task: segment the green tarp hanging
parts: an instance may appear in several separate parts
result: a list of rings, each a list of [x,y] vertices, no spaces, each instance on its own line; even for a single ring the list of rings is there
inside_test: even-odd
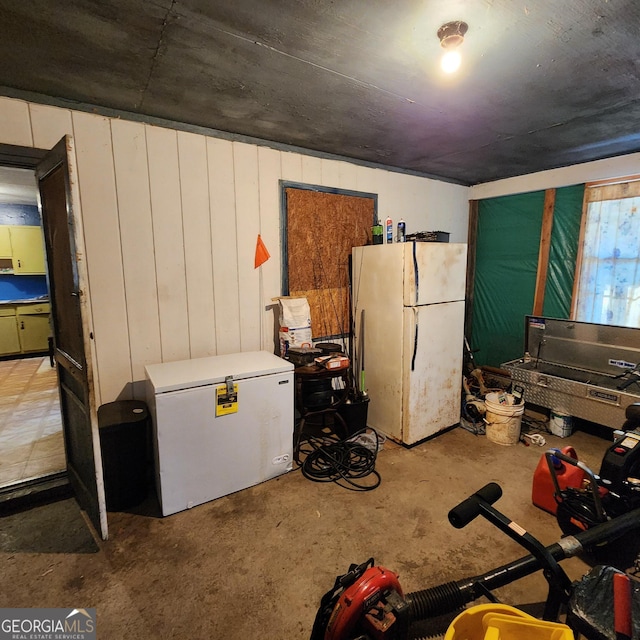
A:
[[[574,280],[584,193],[584,184],[557,189],[556,194],[550,252],[543,310],[543,316],[564,319],[570,317],[572,293]]]
[[[473,327],[471,347],[476,350],[475,361],[479,364],[498,366],[503,362],[519,357],[523,350],[523,332],[524,316],[531,313],[534,297],[544,199],[544,192],[528,193],[479,201],[474,296]]]
[[[524,347],[524,317],[532,313],[534,300],[545,193],[540,191],[479,201],[471,347],[475,350],[474,359],[480,365],[498,366],[502,363],[522,356]],[[569,317],[584,187],[580,186],[557,189],[543,314],[550,317]]]

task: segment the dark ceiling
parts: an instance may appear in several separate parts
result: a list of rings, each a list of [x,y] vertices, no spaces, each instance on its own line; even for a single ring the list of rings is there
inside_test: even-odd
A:
[[[430,175],[468,185],[627,153],[640,151],[640,3],[636,0],[157,0],[0,0],[0,94],[44,100],[68,99],[82,108],[92,105],[189,124]],[[464,20],[470,26],[461,49],[464,67],[454,76],[444,76],[437,63],[442,50],[435,32],[449,20]]]

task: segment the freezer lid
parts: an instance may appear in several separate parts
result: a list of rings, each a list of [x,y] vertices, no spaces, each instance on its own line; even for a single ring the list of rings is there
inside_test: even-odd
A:
[[[235,380],[239,380],[280,373],[293,372],[294,364],[266,351],[254,351],[229,354],[172,362],[149,365],[145,367],[146,375],[152,384],[156,394],[202,386],[223,383],[227,376],[232,376]]]
[[[467,245],[462,243],[405,242],[404,255],[404,306],[411,306],[464,300],[466,291]]]

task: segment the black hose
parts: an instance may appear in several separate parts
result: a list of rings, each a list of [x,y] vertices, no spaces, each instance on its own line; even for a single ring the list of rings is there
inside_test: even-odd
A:
[[[372,450],[357,442],[357,436],[366,431],[371,431],[379,444],[378,434],[372,429],[366,428],[361,430],[344,440],[340,440],[334,435],[321,438],[309,438],[304,446],[298,450],[304,457],[301,467],[302,474],[308,479],[317,482],[333,482],[343,487],[355,491],[369,491],[379,487],[382,478],[375,468],[377,450]]]
[[[456,611],[466,604],[475,600],[487,592],[506,585],[542,569],[541,561],[533,555],[529,555],[493,569],[485,574],[453,582],[446,583],[406,595],[410,608],[409,618],[412,623],[432,617]],[[547,546],[546,549],[553,558],[558,561],[574,556],[595,546],[610,543],[624,535],[640,528],[640,508],[603,523]]]
[[[462,608],[467,602],[459,586],[456,582],[449,582],[430,588],[407,594],[406,599],[409,604],[409,616],[411,621],[421,620],[438,615],[444,612],[452,612]]]
[[[595,546],[609,543],[623,536],[632,531],[640,528],[640,507],[632,511],[612,519],[606,522],[577,533],[574,536],[583,548],[587,550]]]

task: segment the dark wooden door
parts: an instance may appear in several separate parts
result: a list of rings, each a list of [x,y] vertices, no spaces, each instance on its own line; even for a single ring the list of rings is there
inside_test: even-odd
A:
[[[55,361],[59,380],[61,409],[68,475],[79,503],[104,539],[107,534],[104,495],[98,481],[99,441],[94,437],[97,431],[88,346],[85,337],[85,322],[83,318],[83,297],[86,291],[82,286],[78,262],[78,250],[77,219],[74,214],[70,176],[72,169],[68,156],[69,137],[64,137],[36,167],[48,268],[49,287],[52,311]]]

